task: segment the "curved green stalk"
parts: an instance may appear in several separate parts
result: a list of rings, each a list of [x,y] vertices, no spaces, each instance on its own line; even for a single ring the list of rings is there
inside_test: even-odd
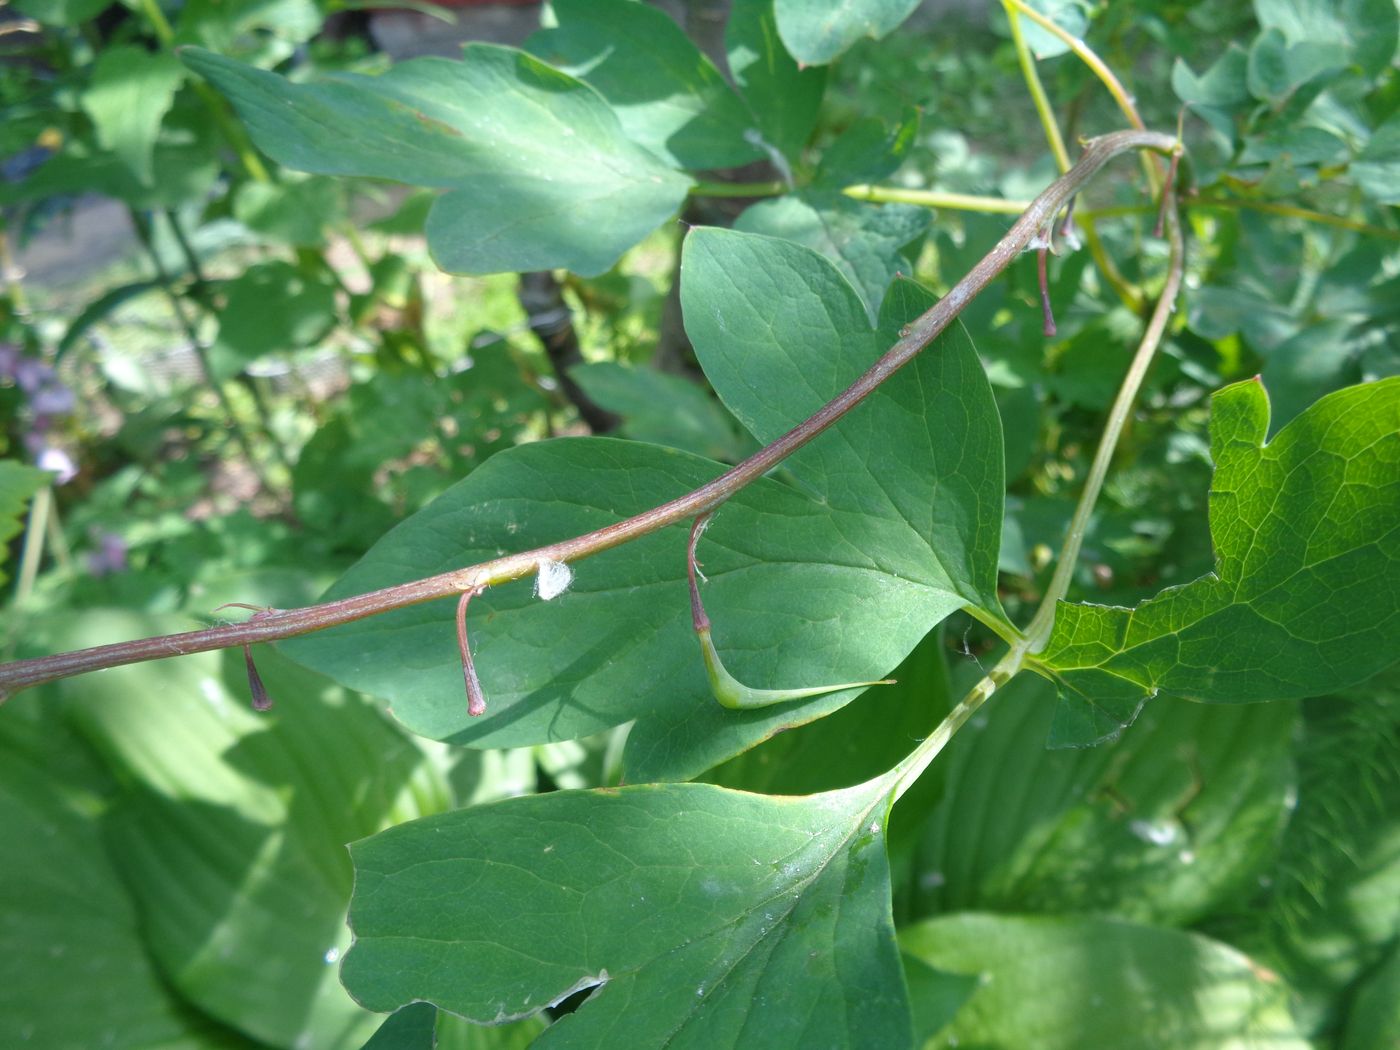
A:
[[[687,550],[687,572],[694,630],[699,641],[713,695],[721,705],[732,710],[753,709],[848,689],[894,684],[893,680],[846,683],[787,689],[759,689],[750,687],[734,678],[723,665],[711,637],[711,625],[700,598],[697,577],[696,547],[713,514],[711,510],[696,517],[691,528]]]

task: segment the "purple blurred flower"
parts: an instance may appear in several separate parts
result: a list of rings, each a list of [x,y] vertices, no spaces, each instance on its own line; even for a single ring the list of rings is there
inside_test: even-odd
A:
[[[97,547],[86,555],[89,572],[95,577],[99,577],[127,571],[127,547],[123,538],[118,534],[98,529],[91,529],[88,534]]]
[[[70,388],[60,383],[55,382],[40,387],[31,393],[29,401],[31,409],[39,416],[58,416],[70,414],[76,408],[76,396]]]
[[[15,378],[21,356],[19,347],[11,343],[0,343],[0,378]]]
[[[19,388],[27,394],[31,394],[42,387],[51,384],[55,379],[55,374],[52,368],[42,361],[34,357],[20,356],[14,370],[14,376]]]

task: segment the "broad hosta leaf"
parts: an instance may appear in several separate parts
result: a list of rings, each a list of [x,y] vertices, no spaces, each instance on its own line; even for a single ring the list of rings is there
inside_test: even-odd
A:
[[[162,120],[170,108],[186,72],[173,56],[133,46],[121,46],[101,51],[93,69],[90,83],[81,96],[81,104],[93,122],[99,143],[116,154],[131,170],[140,183],[149,186],[153,180],[153,153]]]
[[[616,115],[592,88],[524,53],[494,45],[471,44],[460,62],[433,58],[408,60],[378,78],[345,73],[301,85],[194,47],[183,52],[185,62],[229,97],[261,149],[287,167],[320,174],[369,176],[449,190],[434,203],[427,222],[428,243],[437,263],[450,272],[475,273],[566,267],[587,276],[602,273],[625,251],[674,213],[684,198],[689,180],[628,139]]]
[[[206,1050],[247,1045],[219,1031],[217,1025],[179,1001],[162,981],[142,942],[138,913],[104,847],[95,812],[102,803],[88,791],[88,784],[103,780],[82,753],[81,742],[54,725],[24,722],[13,701],[0,722],[0,824],[4,829],[4,844],[0,848],[0,1043],[7,1047],[42,1047],[48,1050],[87,1050],[98,1046],[121,1050]]]
[[[997,613],[996,566],[1003,501],[1000,420],[977,355],[961,326],[956,326],[831,430],[786,461],[790,469],[827,506],[852,510],[902,531],[910,558],[922,559],[969,603]],[[687,237],[682,260],[682,299],[687,331],[710,381],[728,407],[760,441],[771,442],[844,389],[894,341],[900,327],[933,303],[928,294],[911,282],[897,282],[886,299],[878,329],[872,329],[858,294],[833,264],[810,249],[788,242],[721,229],[701,228]]]
[[[828,434],[789,461],[797,487],[765,479],[725,503],[700,545],[715,640],[731,673],[751,685],[786,687],[881,678],[952,609],[972,603],[996,610],[995,575],[1002,495],[999,420],[975,352],[960,329],[953,331]],[[355,687],[390,699],[396,716],[416,732],[474,746],[509,746],[580,737],[635,719],[626,756],[628,780],[690,777],[785,728],[811,721],[846,704],[852,690],[751,712],[726,712],[712,698],[690,622],[685,585],[684,530],[678,526],[579,563],[574,588],[553,602],[538,601],[523,582],[495,589],[473,602],[470,632],[490,707],[485,718],[468,721],[454,636],[452,601],[406,610],[284,643],[290,655]],[[872,331],[856,293],[827,260],[794,244],[724,231],[696,231],[702,247],[686,251],[686,323],[716,388],[762,440],[799,421],[872,361],[926,300],[909,285],[890,298],[881,332]],[[718,464],[653,447],[600,438],[527,445],[498,455],[384,539],[331,590],[334,597],[358,593],[577,535],[655,506],[718,475]],[[753,404],[761,389],[775,395],[766,405]]]
[[[1282,974],[1301,997],[1300,1015],[1309,1019],[1310,1029],[1334,1031],[1341,1029],[1341,992],[1381,962],[1400,936],[1400,677],[1393,670],[1344,693],[1309,701],[1299,751],[1299,807],[1290,822],[1278,858],[1255,899],[1244,902],[1238,917],[1226,920],[1221,933]]]
[[[754,124],[746,107],[710,61],[667,14],[657,8],[624,0],[554,0],[552,5],[559,24],[532,37],[528,47],[536,55],[596,88],[617,114],[627,136],[678,167],[700,170],[737,166],[763,158],[764,152],[746,134]]]
[[[798,160],[815,126],[825,86],[826,72],[823,67],[801,68],[784,47],[777,30],[772,0],[733,0],[725,31],[725,40],[729,70],[743,97],[753,112],[753,119],[765,140],[792,161]]]
[[[1222,1050],[1266,1045],[1273,1050],[1305,1050],[1309,1045],[1296,1031],[1287,1009],[1287,989],[1273,976],[1230,947],[1191,933],[1089,918],[1023,918],[970,914],[930,920],[901,932],[900,943],[903,951],[940,970],[983,976],[981,985],[941,1034],[925,1046],[1034,1047],[1045,1050],[1111,1047],[1115,1050],[1161,1050],[1165,1047]]]
[[[1053,685],[1034,676],[1023,676],[1005,687],[986,711],[957,736],[940,759],[945,793],[925,823],[911,882],[916,913],[925,915],[967,910],[1108,914],[1136,921],[1183,925],[1200,920],[1224,901],[1247,890],[1270,861],[1297,794],[1291,747],[1298,716],[1291,704],[1210,706],[1165,697],[1157,702],[1112,746],[1086,750],[1047,750],[1044,745],[1053,710]]]
[[[837,193],[814,193],[779,197],[750,206],[739,218],[734,229],[796,241],[830,258],[860,294],[872,323],[876,322],[887,290],[899,271],[913,268],[901,252],[925,233],[932,215],[928,209],[905,205],[876,205],[856,201]]]
[[[137,665],[62,684],[70,720],[129,785],[106,821],[114,858],[141,908],[147,942],[169,981],[202,1009],[259,1039],[277,1046],[358,1048],[378,1021],[352,1003],[336,980],[334,962],[349,944],[344,919],[352,875],[344,845],[393,822],[448,804],[446,796],[418,750],[363,701],[267,652],[258,654],[260,671],[276,705],[271,716],[256,716],[248,709],[241,653],[203,654],[175,662]],[[90,637],[131,637],[173,629],[172,624],[130,614],[89,612],[82,623]]]
[[[1269,403],[1261,383],[1250,380],[1221,390],[1212,401],[1211,444],[1215,466],[1210,514],[1217,569],[1213,574],[1167,591],[1133,609],[1062,603],[1042,662],[1065,687],[1052,736],[1065,743],[1082,744],[1112,736],[1158,689],[1204,702],[1235,702],[1306,697],[1365,679],[1400,655],[1400,378],[1337,391],[1313,404],[1267,443]]]
[[[577,990],[594,989],[581,1008],[549,1027],[537,1047],[867,1047],[888,1050],[911,1044],[911,1022],[890,914],[883,832],[890,785],[881,780],[843,791],[801,798],[760,797],[705,785],[643,786],[512,799],[398,826],[352,847],[357,879],[351,913],[356,941],[343,966],[343,981],[371,1009],[388,1010],[419,999],[486,1024],[533,1013]]]
[[[823,65],[832,61],[862,37],[881,38],[899,26],[918,6],[919,0],[847,0],[834,4],[829,0],[774,0],[778,31],[789,52],[802,64]]]

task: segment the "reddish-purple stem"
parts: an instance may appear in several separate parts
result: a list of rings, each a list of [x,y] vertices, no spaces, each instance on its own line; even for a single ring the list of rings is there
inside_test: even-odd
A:
[[[1168,205],[1168,201],[1173,191],[1173,185],[1177,173],[1180,156],[1179,152],[1173,151],[1170,156],[1168,167],[1161,194],[1158,216],[1152,235],[1159,238],[1163,236]]]
[[[486,713],[486,704],[483,691],[473,663],[467,634],[466,619],[467,608],[471,598],[481,593],[482,588],[471,588],[462,592],[457,605],[456,614],[456,630],[468,702],[467,714],[472,717],[478,717]]]
[[[255,711],[264,712],[271,709],[273,702],[265,687],[257,670],[252,655],[250,646],[244,644],[243,649],[251,696],[252,707]]]
[[[700,598],[697,580],[697,567],[696,552],[698,540],[713,512],[709,512],[697,516],[694,520],[690,531],[687,552],[687,567],[693,626],[695,631],[709,630],[711,625]]]

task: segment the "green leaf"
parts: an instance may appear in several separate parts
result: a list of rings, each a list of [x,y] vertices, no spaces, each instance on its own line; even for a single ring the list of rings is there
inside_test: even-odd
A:
[[[749,685],[792,687],[880,678],[952,609],[972,603],[997,611],[995,585],[1002,493],[1000,434],[995,404],[967,335],[957,328],[873,395],[872,400],[787,462],[798,487],[764,479],[740,492],[722,507],[700,545],[715,641],[730,672]],[[582,737],[634,719],[625,757],[628,779],[688,778],[774,734],[836,710],[856,695],[850,691],[758,711],[729,713],[713,702],[691,629],[685,581],[685,530],[677,526],[581,562],[573,589],[551,602],[535,600],[526,581],[493,589],[472,602],[470,636],[490,709],[484,719],[467,719],[450,601],[401,611],[283,643],[293,657],[361,690],[392,700],[395,716],[417,733],[479,747],[511,746]],[[692,232],[684,260],[686,324],[715,387],[762,441],[791,427],[855,377],[928,302],[912,284],[895,285],[880,332],[871,329],[855,291],[827,260],[794,244],[727,231]],[[378,543],[329,593],[339,598],[577,535],[654,507],[720,474],[719,464],[653,447],[601,438],[524,445],[499,454]],[[760,389],[775,395],[756,405]]]
[[[361,1050],[434,1050],[436,1043],[437,1009],[429,1003],[417,1002],[406,1005],[389,1016]]]
[[[58,344],[55,359],[59,360],[68,353],[93,326],[103,321],[127,302],[161,286],[158,280],[148,279],[118,285],[108,289],[96,299],[86,305],[69,324]]]
[[[313,177],[294,181],[288,178],[278,183],[246,182],[235,191],[233,202],[233,216],[250,229],[269,239],[295,247],[319,248],[325,246],[325,229],[345,218],[345,200],[343,184],[333,179]]]
[[[804,193],[762,201],[748,208],[734,224],[737,230],[790,240],[819,252],[831,260],[860,294],[872,323],[878,321],[880,306],[892,281],[903,270],[913,269],[903,251],[925,234],[931,218],[930,210],[908,205],[875,205],[853,200],[838,193]]]
[[[335,290],[328,278],[309,278],[288,262],[272,261],[251,266],[227,285],[225,304],[219,311],[219,331],[209,354],[217,377],[235,375],[256,360],[269,354],[282,353],[315,345],[333,325],[336,317]]]
[[[494,45],[471,44],[460,62],[433,58],[411,60],[376,78],[346,73],[300,85],[194,47],[181,52],[186,63],[230,98],[259,147],[284,166],[320,174],[376,177],[449,190],[435,201],[427,223],[428,244],[438,264],[450,272],[475,273],[566,267],[586,276],[604,272],[627,250],[674,213],[685,197],[689,180],[628,139],[614,112],[592,88],[524,53]]]
[[[0,570],[4,566],[9,554],[9,540],[22,530],[26,509],[31,498],[51,481],[49,473],[13,460],[0,460]],[[0,571],[0,584],[9,578]]]
[[[162,121],[173,104],[176,93],[187,74],[178,61],[168,53],[154,53],[135,46],[119,46],[101,51],[93,69],[90,83],[81,96],[82,107],[92,120],[99,144],[116,154],[131,170],[138,182],[145,186],[153,185],[154,150]]]
[[[729,70],[764,139],[793,162],[799,161],[817,121],[826,81],[826,70],[822,67],[801,68],[784,47],[778,33],[774,10],[774,0],[733,0],[725,31],[725,43]]]
[[[17,0],[15,7],[21,13],[29,16],[46,25],[64,27],[75,27],[100,13],[112,4],[113,0]]]
[[[716,399],[695,382],[649,368],[628,367],[616,362],[595,362],[574,367],[569,373],[591,399],[600,406],[623,417],[622,436],[672,447],[717,460],[736,461],[743,452],[737,425]]]
[[[1346,63],[1357,63],[1366,75],[1373,76],[1384,70],[1395,53],[1400,32],[1400,15],[1393,0],[1254,0],[1255,13],[1261,27],[1281,34],[1290,45],[1302,43],[1332,48],[1342,53]]]
[[[559,28],[543,30],[529,40],[530,52],[594,87],[615,110],[626,136],[677,167],[704,170],[738,166],[763,158],[764,153],[747,135],[753,122],[745,105],[675,21],[660,9],[626,0],[553,0]]]
[[[991,392],[967,333],[956,324],[910,365],[881,386],[856,410],[785,463],[823,504],[855,511],[902,532],[909,557],[922,563],[968,603],[999,615],[995,570],[1003,501],[1000,421]],[[706,374],[723,401],[760,442],[773,441],[839,393],[895,341],[900,327],[933,304],[927,292],[911,282],[896,282],[886,299],[878,329],[872,329],[858,294],[831,262],[811,250],[789,242],[721,229],[701,228],[688,235],[683,252],[682,301],[687,330]]]
[[[52,1050],[85,1050],[98,1046],[121,1050],[203,1050],[244,1045],[174,996],[162,980],[142,941],[140,917],[105,849],[96,813],[103,801],[90,788],[104,781],[77,739],[50,719],[23,719],[18,701],[10,702],[0,723],[0,820],[6,843],[0,868],[0,1034],[0,1043],[8,1047],[43,1047]]]
[[[1030,6],[1076,38],[1083,38],[1087,33],[1092,12],[1091,5],[1085,0],[1028,0]],[[1068,53],[1071,49],[1063,40],[1030,19],[1021,17],[1021,30],[1025,41],[1038,58],[1047,59]]]
[[[1350,173],[1365,194],[1375,203],[1389,205],[1400,205],[1400,115],[1387,121],[1376,130],[1349,169]]]
[[[1302,999],[1299,1013],[1313,1030],[1340,1030],[1346,989],[1383,962],[1400,935],[1400,678],[1393,670],[1346,692],[1308,702],[1297,754],[1299,770],[1298,806],[1258,896],[1241,902],[1238,916],[1224,921],[1223,933],[1284,976]]]
[[[919,0],[845,0],[835,5],[830,0],[774,0],[777,28],[782,40],[791,54],[803,65],[826,65],[863,37],[880,39],[898,27],[918,7]]]
[[[899,122],[891,125],[873,118],[859,120],[849,125],[823,155],[813,182],[819,187],[837,191],[854,184],[879,181],[890,176],[901,166],[915,142],[920,122],[920,113],[915,107],[907,107]]]
[[[1312,696],[1365,679],[1400,656],[1400,588],[1395,565],[1400,548],[1400,378],[1341,390],[1318,401],[1264,445],[1269,423],[1269,401],[1259,381],[1240,382],[1217,393],[1212,402],[1211,444],[1215,470],[1211,494],[1210,523],[1216,558],[1216,572],[1130,608],[1061,603],[1042,665],[1063,685],[1061,710],[1051,737],[1075,746],[1113,735],[1158,690],[1209,702],[1242,702]]]
[[[419,999],[485,1024],[528,1015],[579,990],[594,989],[579,1009],[551,1025],[537,1045],[544,1047],[619,1046],[724,1047],[821,1045],[889,1049],[911,1044],[910,1016],[891,921],[883,829],[891,785],[884,778],[849,790],[802,798],[759,797],[705,785],[638,786],[606,791],[566,791],[484,805],[395,827],[352,847],[357,879],[351,915],[356,940],[344,963],[343,981],[371,1009],[388,1010]]]
[[[1296,92],[1310,85],[1315,92],[1322,82],[1339,74],[1345,66],[1345,50],[1340,46],[1312,40],[1289,43],[1278,29],[1270,29],[1259,35],[1250,49],[1247,71],[1248,88],[1255,98],[1280,106]]]
[[[900,932],[900,946],[907,953],[938,969],[983,977],[979,989],[930,1046],[1034,1046],[1039,1050],[1112,1047],[1116,1050],[1161,1050],[1165,1047],[1191,1047],[1195,1050],[1230,1050],[1243,1046],[1267,1045],[1274,1050],[1305,1050],[1309,1044],[1298,1034],[1288,1013],[1286,987],[1232,948],[1191,933],[1089,918],[1023,918],[968,914],[930,920]]]
[[[1362,984],[1352,1003],[1346,1029],[1346,1037],[1341,1046],[1342,1050],[1391,1050],[1400,1043],[1400,945],[1397,945],[1384,965]]]
[[[940,758],[945,792],[925,822],[911,879],[916,914],[933,915],[965,910],[1103,914],[1136,921],[1182,926],[1199,921],[1224,902],[1253,889],[1255,879],[1273,855],[1298,794],[1291,746],[1299,722],[1293,704],[1210,706],[1162,697],[1113,745],[1087,750],[1047,750],[1044,743],[1053,713],[1054,685],[1034,676],[1022,676],[1006,686],[986,712],[956,736]]]
[[[268,652],[256,653],[260,672],[277,706],[269,717],[249,711],[243,657],[236,652],[185,657],[177,662],[136,665],[62,684],[69,719],[128,785],[105,827],[115,860],[141,909],[147,943],[172,985],[205,1010],[262,1041],[282,1046],[359,1047],[378,1021],[349,1000],[336,979],[334,963],[350,942],[344,922],[352,875],[344,845],[389,824],[447,804],[446,791],[419,751],[370,706]],[[168,620],[88,610],[82,620],[82,639],[147,636],[175,628]],[[64,644],[80,640],[75,630]]]

